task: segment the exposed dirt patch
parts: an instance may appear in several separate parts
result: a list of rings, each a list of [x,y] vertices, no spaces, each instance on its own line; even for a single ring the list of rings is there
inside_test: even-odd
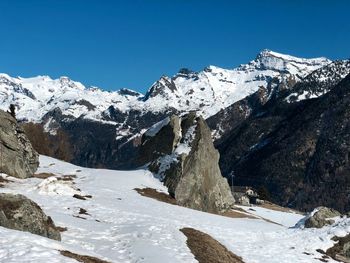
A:
[[[86,200],[87,199],[83,196],[78,194],[74,194],[73,197],[74,198],[82,200]]]
[[[65,175],[61,177],[56,178],[59,180],[64,181],[72,181],[78,176],[74,175]]]
[[[73,215],[73,217],[81,219],[86,220],[87,218],[82,217],[78,215]]]
[[[234,254],[230,251],[224,246],[220,243],[207,234],[192,228],[183,228],[179,230],[187,237],[187,244],[196,259],[200,263],[244,263],[241,257]]]
[[[50,177],[55,177],[56,175],[52,173],[36,173],[38,174],[34,174],[33,177],[41,179],[46,179]]]
[[[91,215],[87,212],[88,211],[82,208],[80,208],[79,213],[80,214],[87,215]]]
[[[158,200],[158,201],[165,202],[171,204],[176,205],[176,201],[174,198],[167,194],[160,192],[159,193],[156,189],[150,188],[135,188],[134,190],[138,192],[140,195]]]
[[[74,198],[82,200],[86,200],[88,198],[92,198],[92,196],[90,195],[86,195],[82,196],[84,195],[74,194],[73,197]]]
[[[235,218],[243,218],[258,219],[257,217],[250,215],[248,215],[245,211],[245,213],[241,211],[238,211],[234,209],[232,210],[230,210],[225,212],[219,215],[221,215],[226,217]]]
[[[292,212],[303,215],[304,213],[301,212],[297,210],[285,207],[280,206],[276,204],[266,201],[265,200],[264,204],[259,205],[259,207],[267,208],[268,209],[277,211],[282,212],[288,212],[288,213]]]
[[[61,232],[64,232],[68,230],[68,228],[66,227],[56,226],[56,229]]]
[[[87,263],[110,263],[110,262],[103,260],[99,259],[95,257],[83,255],[81,255],[68,251],[66,251],[60,250],[61,255],[74,259],[80,262]]]

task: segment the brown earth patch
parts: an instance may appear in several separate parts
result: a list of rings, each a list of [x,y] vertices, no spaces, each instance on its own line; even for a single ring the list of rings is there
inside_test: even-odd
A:
[[[87,212],[88,211],[82,208],[79,209],[79,214],[87,215],[91,215]]]
[[[95,257],[83,255],[80,255],[69,251],[63,250],[59,250],[60,254],[66,257],[68,257],[76,260],[80,262],[87,263],[109,263],[108,261],[102,260]]]
[[[165,202],[171,204],[176,205],[176,201],[174,198],[167,194],[160,192],[159,193],[156,189],[150,188],[135,188],[134,190],[140,194],[140,195],[158,200],[158,201]]]
[[[196,261],[197,259],[199,263],[244,263],[241,257],[237,256],[216,240],[207,234],[192,228],[183,228],[179,230],[187,237],[187,244],[189,248],[195,257]]]
[[[258,219],[257,217],[250,215],[249,216],[246,212],[244,213],[240,211],[238,211],[234,209],[233,210],[229,210],[225,212],[220,214],[221,215],[226,217],[235,218],[243,218]]]
[[[33,177],[41,179],[46,179],[50,177],[55,177],[56,175],[52,173],[36,173],[38,174],[34,174]]]
[[[72,181],[78,176],[74,175],[63,175],[62,177],[58,177],[57,179],[63,181]]]
[[[68,230],[68,228],[66,227],[56,226],[56,229],[61,232],[64,232]]]
[[[303,215],[305,214],[297,210],[285,207],[280,206],[276,204],[272,203],[268,201],[266,201],[262,204],[257,206],[262,207],[268,209],[277,211],[282,212],[286,212],[290,213],[292,212]]]
[[[86,220],[87,218],[82,217],[78,215],[73,215],[73,217],[81,219]]]
[[[92,198],[92,196],[90,195],[83,195],[85,196],[78,194],[74,194],[73,197],[74,198],[82,200],[86,200],[88,198]],[[79,188],[78,190],[80,190]]]

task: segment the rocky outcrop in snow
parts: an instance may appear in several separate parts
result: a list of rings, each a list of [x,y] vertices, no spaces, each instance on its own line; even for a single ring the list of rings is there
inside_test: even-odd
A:
[[[20,178],[24,178],[31,177],[36,170],[39,164],[38,154],[33,148],[30,142],[22,129],[18,125],[15,119],[9,114],[1,110],[0,111],[0,171],[14,177]]]
[[[232,207],[234,200],[229,186],[226,179],[222,177],[218,164],[219,158],[219,153],[214,147],[211,137],[211,133],[209,128],[202,117],[197,117],[195,113],[191,113],[181,119],[176,116],[170,117],[171,121],[166,125],[160,129],[158,133],[154,135],[153,144],[150,141],[142,146],[153,150],[151,153],[158,154],[158,158],[154,159],[149,166],[151,171],[157,174],[168,188],[169,194],[176,199],[177,204],[199,210],[209,212],[220,213]],[[163,151],[164,147],[166,142],[168,151]],[[173,135],[169,138],[167,130]]]
[[[46,237],[57,240],[61,240],[60,232],[59,231],[53,222],[51,218],[47,216],[37,204],[29,199],[22,195],[17,195],[0,193],[0,226],[12,229],[28,232]]]
[[[334,223],[335,222],[332,218],[342,215],[339,212],[333,209],[325,207],[318,207],[309,215],[305,221],[305,224],[304,224],[306,228],[321,228],[326,225],[330,225]]]

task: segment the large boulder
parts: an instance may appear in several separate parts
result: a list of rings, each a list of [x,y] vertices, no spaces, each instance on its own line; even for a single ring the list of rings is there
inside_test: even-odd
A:
[[[222,176],[218,165],[219,159],[219,153],[214,147],[211,136],[211,131],[202,117],[197,117],[194,112],[182,118],[174,116],[169,120],[176,120],[162,127],[154,137],[153,141],[160,142],[166,142],[168,149],[173,149],[150,162],[150,170],[159,176],[168,188],[169,194],[176,199],[177,204],[187,207],[207,212],[220,213],[225,211],[232,207],[234,203],[234,199],[226,179]],[[159,154],[164,146],[160,143],[152,144],[153,153]],[[171,130],[173,135],[171,138],[162,136],[166,130]]]
[[[39,155],[33,148],[22,128],[18,126],[16,120],[10,114],[0,110],[0,171],[14,177],[21,178],[27,178],[32,176],[37,169],[39,162]]]
[[[50,217],[46,215],[38,205],[34,202],[22,195],[17,195],[0,193],[0,226],[12,229],[29,232],[35,234],[46,237],[56,240],[61,240],[60,232],[59,231]]]
[[[332,218],[342,215],[339,212],[333,209],[325,207],[319,207],[315,209],[305,221],[305,227],[308,228],[321,228],[326,225],[330,225],[334,223],[335,222]]]

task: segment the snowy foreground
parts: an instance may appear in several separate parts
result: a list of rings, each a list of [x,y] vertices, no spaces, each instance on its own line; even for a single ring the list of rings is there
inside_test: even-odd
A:
[[[10,178],[13,182],[0,189],[1,192],[21,193],[38,203],[48,215],[52,217],[56,225],[69,228],[62,235],[62,243],[31,234],[0,227],[0,262],[77,262],[61,255],[57,250],[67,250],[80,254],[94,256],[112,262],[147,262],[151,263],[176,262],[196,262],[186,244],[186,238],[178,229],[185,227],[191,227],[211,235],[246,262],[277,262],[319,262],[322,255],[314,250],[319,249],[325,250],[334,243],[329,239],[335,235],[342,236],[350,232],[350,223],[346,220],[339,220],[335,226],[318,229],[292,228],[303,216],[293,213],[279,212],[257,207],[243,208],[247,211],[277,223],[260,219],[236,218],[222,217],[164,203],[139,195],[133,188],[151,187],[166,192],[165,187],[146,170],[120,171],[81,168],[49,157],[41,156],[39,172],[49,172],[58,175],[75,175],[74,184],[69,181],[59,181],[54,178],[42,179],[33,178],[22,180]],[[76,193],[83,195],[92,195],[91,199],[81,200],[71,197]],[[78,213],[81,207],[87,211],[88,215]]]

